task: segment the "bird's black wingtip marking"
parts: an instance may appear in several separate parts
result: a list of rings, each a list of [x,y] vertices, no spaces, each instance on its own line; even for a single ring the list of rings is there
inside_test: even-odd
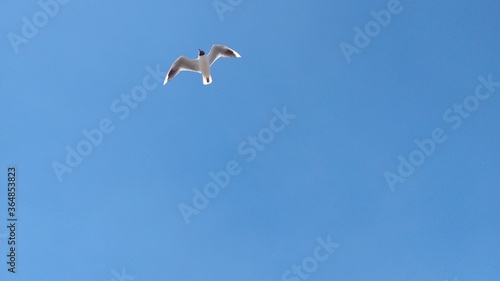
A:
[[[171,78],[173,77],[178,73],[179,69],[178,68],[174,68],[172,69],[168,72],[168,73],[167,77]]]
[[[236,57],[236,55],[233,50],[229,49],[227,49],[224,53],[225,56],[232,57]]]

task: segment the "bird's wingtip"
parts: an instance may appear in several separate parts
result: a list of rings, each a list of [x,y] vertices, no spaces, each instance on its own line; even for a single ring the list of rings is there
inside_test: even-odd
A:
[[[239,53],[231,49],[230,50],[235,54],[233,55],[237,58],[240,58],[241,56]]]

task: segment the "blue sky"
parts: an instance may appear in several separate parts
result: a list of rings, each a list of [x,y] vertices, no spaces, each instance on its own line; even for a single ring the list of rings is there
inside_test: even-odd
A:
[[[394,281],[493,280],[500,275],[499,151],[500,141],[499,1],[306,1],[298,0],[258,2],[242,0],[198,1],[39,1],[5,1],[1,4],[0,77],[0,173],[3,184],[0,193],[0,280],[263,280],[375,280]],[[195,59],[199,47],[207,52],[213,44],[227,45],[243,56],[239,59],[220,59],[212,67],[213,84],[204,87],[199,74],[182,72],[164,87],[161,77],[180,54]],[[17,168],[16,274],[7,271],[7,167]],[[219,174],[219,185],[209,173]]]

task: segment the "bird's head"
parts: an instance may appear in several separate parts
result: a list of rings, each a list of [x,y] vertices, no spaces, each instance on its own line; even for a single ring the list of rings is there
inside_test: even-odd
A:
[[[205,55],[205,52],[203,50],[199,49],[199,56],[201,56]]]

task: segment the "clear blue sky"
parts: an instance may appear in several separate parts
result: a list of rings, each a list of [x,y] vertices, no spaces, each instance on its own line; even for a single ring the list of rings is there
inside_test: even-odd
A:
[[[391,281],[496,280],[500,274],[500,172],[500,74],[499,1],[486,1],[316,1],[290,0],[270,1],[224,0],[214,1],[40,1],[5,1],[1,4],[0,77],[0,280],[180,280],[184,281],[359,280]],[[164,74],[179,55],[195,59],[199,48],[208,52],[213,43],[227,45],[242,55],[241,59],[220,59],[212,67],[213,84],[204,87],[199,74],[182,72],[164,87],[154,69]],[[16,274],[7,272],[7,167],[17,167]],[[224,188],[213,181],[210,172],[219,173]],[[179,207],[193,211],[183,216]]]

